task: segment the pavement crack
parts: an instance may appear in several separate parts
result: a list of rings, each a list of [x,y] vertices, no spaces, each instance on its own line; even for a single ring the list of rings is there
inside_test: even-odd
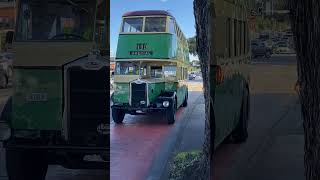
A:
[[[281,122],[288,116],[289,112],[296,108],[296,106],[289,105],[286,109],[284,113],[282,114],[278,120],[276,120],[270,128],[268,128],[267,132],[263,141],[258,145],[256,149],[249,157],[247,162],[248,166],[249,169],[250,167],[250,166],[253,161],[255,156],[264,150],[267,146],[271,144],[272,142],[273,137],[275,134],[274,132],[277,127],[280,123]]]

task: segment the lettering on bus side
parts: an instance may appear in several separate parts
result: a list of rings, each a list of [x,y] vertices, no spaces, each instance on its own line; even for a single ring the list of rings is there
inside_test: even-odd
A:
[[[130,51],[129,54],[132,55],[144,55],[146,56],[153,55],[153,51],[145,51],[147,48],[147,43],[137,43],[136,46],[136,51]]]

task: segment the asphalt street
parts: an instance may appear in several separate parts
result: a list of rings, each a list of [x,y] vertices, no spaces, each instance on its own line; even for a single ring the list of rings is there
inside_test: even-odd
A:
[[[294,86],[297,79],[296,66],[296,56],[287,56],[281,55],[265,60],[259,59],[255,59],[250,67],[251,73],[251,109],[249,125],[248,129],[249,135],[247,142],[242,144],[223,144],[219,146],[214,155],[214,164],[212,167],[214,180],[280,180],[284,179],[297,180],[304,179],[303,172],[304,172],[303,163],[303,130],[299,103],[297,95],[294,90]]]

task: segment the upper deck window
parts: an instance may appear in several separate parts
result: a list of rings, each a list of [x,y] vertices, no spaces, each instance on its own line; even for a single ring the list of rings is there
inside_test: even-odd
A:
[[[142,16],[141,18],[124,18],[123,22],[122,31],[123,32],[127,33],[134,32],[142,32],[143,20]]]
[[[175,34],[175,26],[173,18],[170,18],[169,25],[169,32],[173,34]]]
[[[145,24],[145,31],[143,32],[166,32],[166,17],[146,17]]]

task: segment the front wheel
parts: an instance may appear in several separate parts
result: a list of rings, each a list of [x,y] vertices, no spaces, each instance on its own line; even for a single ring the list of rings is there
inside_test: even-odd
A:
[[[10,180],[30,180],[45,180],[46,175],[48,167],[48,162],[47,164],[45,153],[43,152],[32,150],[8,150],[7,148],[6,153],[6,163],[8,178]]]
[[[119,109],[112,108],[112,117],[115,123],[119,124],[123,122],[125,116],[125,112],[123,110]]]
[[[184,99],[184,101],[182,105],[182,107],[186,107],[188,104],[188,93],[186,93],[186,95]]]
[[[171,107],[167,109],[166,113],[166,117],[168,124],[174,124],[175,122],[175,117],[176,107],[176,103],[174,99],[173,102],[173,103]]]
[[[266,52],[265,56],[268,60],[271,56],[271,53],[270,52]]]
[[[3,74],[1,74],[0,79],[0,88],[3,88],[1,89],[6,88],[7,88],[8,84],[8,80],[6,76]]]

